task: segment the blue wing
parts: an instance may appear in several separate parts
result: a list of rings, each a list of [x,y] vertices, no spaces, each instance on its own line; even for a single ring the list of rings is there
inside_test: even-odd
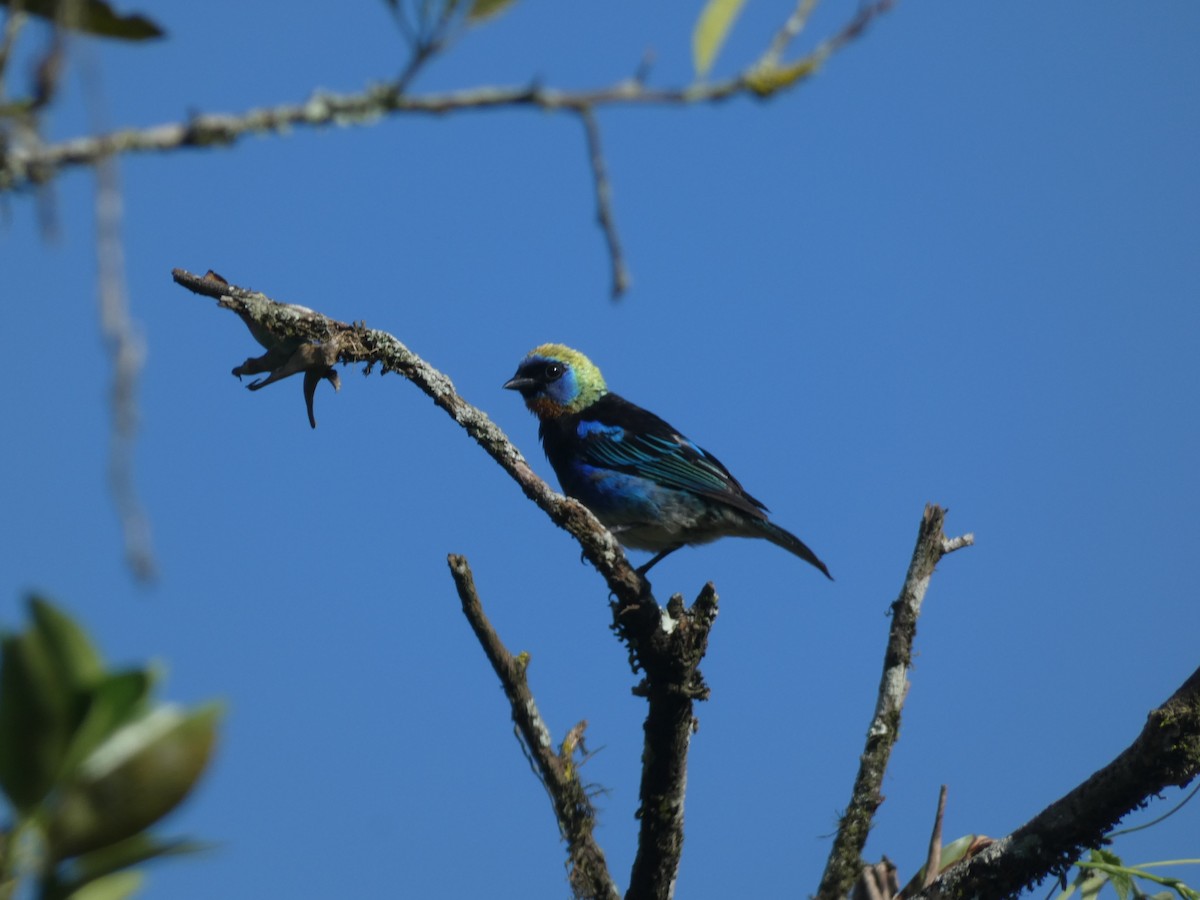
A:
[[[691,492],[728,503],[761,518],[766,507],[747,493],[718,459],[685,437],[660,418],[610,393],[582,415],[576,425],[577,448],[581,458],[589,464],[649,479],[662,486]]]

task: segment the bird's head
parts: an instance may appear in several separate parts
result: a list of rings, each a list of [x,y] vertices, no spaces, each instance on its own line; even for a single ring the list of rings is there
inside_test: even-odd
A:
[[[560,344],[545,344],[533,349],[520,363],[515,374],[502,387],[519,391],[529,409],[540,418],[547,419],[583,410],[606,394],[607,388],[600,370],[582,353]]]

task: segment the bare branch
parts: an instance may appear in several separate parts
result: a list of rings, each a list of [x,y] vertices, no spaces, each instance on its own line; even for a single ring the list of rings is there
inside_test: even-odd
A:
[[[149,519],[136,491],[134,456],[138,418],[137,389],[145,355],[145,346],[131,313],[125,273],[125,259],[121,228],[123,203],[116,158],[104,157],[95,165],[96,187],[95,203],[97,276],[101,330],[112,361],[111,420],[109,463],[109,479],[123,535],[126,559],[135,577],[144,582],[152,581],[156,570]],[[100,90],[99,69],[93,56],[83,55],[87,99],[93,119],[100,120],[104,103]]]
[[[449,555],[448,561],[466,617],[499,679],[510,704],[513,719],[531,760],[551,799],[560,830],[567,843],[570,862],[570,882],[577,897],[616,900],[619,895],[609,873],[604,854],[594,839],[595,812],[574,760],[574,752],[581,744],[583,723],[573,728],[557,754],[553,748],[550,733],[540,715],[526,677],[528,660],[514,658],[499,638],[483,610],[467,560],[460,555]]]
[[[862,755],[849,806],[842,816],[817,894],[818,900],[838,900],[848,894],[863,870],[862,853],[875,812],[882,802],[881,786],[892,748],[898,736],[902,710],[909,686],[907,678],[921,605],[935,567],[945,553],[947,543],[965,547],[973,541],[968,535],[948,542],[943,532],[945,509],[931,504],[926,506],[912,558],[900,595],[891,607],[891,625],[875,712],[867,734],[866,746]]]
[[[568,92],[534,85],[526,87],[474,87],[446,93],[407,95],[404,79],[372,86],[356,94],[313,93],[307,101],[227,115],[214,114],[198,115],[189,120],[72,139],[49,146],[27,141],[0,154],[0,191],[19,189],[49,180],[67,167],[92,165],[108,155],[145,152],[166,152],[189,148],[230,145],[249,135],[285,134],[299,127],[370,125],[385,116],[409,114],[438,115],[505,108],[534,107],[547,111],[591,109],[616,105],[661,106],[720,103],[738,96],[766,97],[792,88],[815,72],[822,60],[862,33],[873,19],[890,8],[893,0],[883,0],[862,8],[846,26],[814,51],[812,67],[799,76],[774,82],[763,81],[757,62],[740,75],[722,81],[669,88],[649,88],[636,76],[605,87]]]
[[[891,900],[899,895],[899,888],[896,867],[885,855],[880,863],[864,867],[850,895],[851,900]]]
[[[1014,896],[1050,875],[1063,874],[1084,851],[1101,846],[1106,835],[1126,814],[1142,807],[1148,799],[1170,786],[1184,787],[1200,774],[1200,668],[1161,706],[1151,712],[1139,737],[1116,759],[1011,834],[991,844],[976,855],[947,870],[932,885],[912,896],[911,900],[945,900],[970,897],[1000,898]]]
[[[942,554],[945,555],[968,546],[974,545],[974,533],[968,533],[951,539],[947,539],[942,542]]]
[[[196,116],[186,122],[169,123],[142,129],[126,129],[100,135],[78,138],[52,145],[11,147],[0,165],[0,190],[11,190],[46,181],[65,168],[92,165],[102,157],[114,154],[173,151],[177,149],[231,145],[246,136],[286,133],[297,127],[347,126],[373,124],[382,116],[401,114],[437,114],[530,106],[550,111],[618,104],[675,104],[691,102],[718,102],[737,94],[742,89],[737,80],[690,90],[650,90],[631,80],[606,88],[581,92],[565,92],[538,87],[483,87],[442,94],[408,96],[389,84],[373,86],[358,94],[315,93],[304,103],[255,109],[239,114],[209,114]]]
[[[621,249],[611,205],[611,187],[608,177],[601,143],[599,125],[591,108],[586,106],[579,109],[579,116],[584,126],[596,197],[598,221],[604,233],[610,257],[612,274],[612,299],[619,299],[629,287],[630,279]]]

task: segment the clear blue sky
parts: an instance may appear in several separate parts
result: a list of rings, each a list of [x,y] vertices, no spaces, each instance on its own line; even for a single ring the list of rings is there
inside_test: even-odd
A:
[[[106,479],[108,370],[97,325],[90,175],[69,172],[48,193],[62,236],[45,242],[32,196],[6,198],[0,248],[9,312],[0,503],[0,622],[17,624],[23,591],[41,589],[84,618],[114,661],[166,660],[170,699],[226,698],[229,710],[219,757],[201,791],[164,829],[219,842],[211,857],[156,866],[147,897],[564,897],[563,855],[548,801],[516,745],[505,700],[460,611],[444,557],[467,554],[491,619],[510,648],[532,653],[531,685],[556,736],[588,719],[588,779],[603,789],[598,837],[622,886],[633,860],[643,705],[609,623],[605,586],[572,544],[447,417],[402,379],[345,373],[339,396],[322,384],[312,433],[295,381],[250,394],[228,372],[257,348],[235,317],[171,284],[170,268],[215,269],[233,282],[396,334],[498,421],[548,479],[533,420],[502,383],[532,345],[559,340],[588,352],[616,391],[658,412],[714,453],[830,564],[836,584],[768,543],[733,540],[678,553],[656,570],[660,596],[716,581],[722,608],[703,670],[713,691],[692,747],[681,899],[805,895],[815,889],[872,711],[888,619],[927,500],[949,506],[948,531],[975,531],[979,545],[945,560],[928,594],[905,720],[867,855],[887,854],[908,878],[922,859],[940,783],[950,785],[946,833],[1003,835],[1111,759],[1200,661],[1195,576],[1200,445],[1200,6],[1190,3],[919,3],[906,0],[799,91],[766,104],[741,100],[711,109],[601,111],[617,218],[635,286],[614,306],[579,124],[572,117],[524,111],[386,120],[371,128],[300,131],[219,150],[122,159],[128,284],[147,346],[136,469],[163,574],[151,590],[136,586],[125,567]],[[313,87],[350,92],[398,72],[406,50],[382,2],[285,6],[220,2],[146,7],[171,33],[154,46],[92,45],[113,125],[142,125],[304,99]],[[621,80],[653,49],[653,84],[687,83],[694,4],[524,2],[466,38],[417,82],[421,91],[528,81],[579,88]],[[1132,861],[1199,855],[1200,808],[1193,804],[1163,826],[1115,847]],[[791,5],[754,0],[716,67],[727,75],[759,50]],[[64,138],[87,130],[77,66],[48,130]],[[851,14],[853,3],[828,3],[811,26],[814,39]]]

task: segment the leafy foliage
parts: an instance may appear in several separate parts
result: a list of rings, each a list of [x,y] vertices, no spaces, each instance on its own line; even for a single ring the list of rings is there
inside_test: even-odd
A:
[[[46,600],[35,597],[30,600],[31,625],[24,632],[0,637],[0,787],[13,810],[12,826],[0,843],[0,898],[11,896],[22,878],[37,878],[39,900],[122,900],[140,887],[141,876],[129,868],[146,860],[200,850],[199,844],[182,840],[164,841],[148,833],[148,829],[182,802],[203,774],[215,743],[220,706],[210,703],[190,711],[151,700],[155,678],[152,669],[108,670],[88,635],[71,617]]]
[[[1056,900],[1067,900],[1078,890],[1082,900],[1096,900],[1105,885],[1111,884],[1119,900],[1129,900],[1133,898],[1153,898],[1157,900],[1200,900],[1200,892],[1188,886],[1179,879],[1157,875],[1147,870],[1158,867],[1200,864],[1200,859],[1168,860],[1126,866],[1116,854],[1106,850],[1096,849],[1090,852],[1088,859],[1079,861],[1076,865],[1079,871],[1072,884],[1057,896]],[[1151,894],[1143,890],[1138,881],[1162,886],[1169,889]]]

